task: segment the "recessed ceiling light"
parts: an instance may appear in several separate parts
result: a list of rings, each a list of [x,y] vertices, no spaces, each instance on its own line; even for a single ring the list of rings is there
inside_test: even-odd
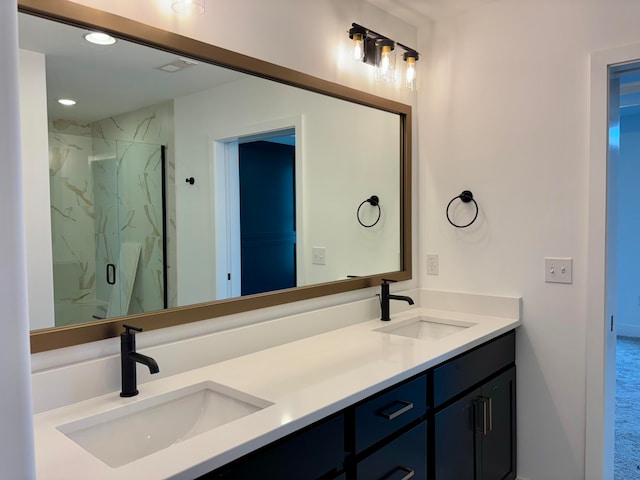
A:
[[[58,104],[59,103],[65,106],[72,106],[76,104],[77,102],[74,100],[72,99],[62,98],[58,100]]]
[[[91,32],[84,35],[85,40],[92,43],[99,45],[111,45],[116,43],[116,39],[110,35],[100,32]]]
[[[173,0],[171,6],[172,9],[177,13],[183,15],[200,15],[204,13],[205,9],[205,0]]]

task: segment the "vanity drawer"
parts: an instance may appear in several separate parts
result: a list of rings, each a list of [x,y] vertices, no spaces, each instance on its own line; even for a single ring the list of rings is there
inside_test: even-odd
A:
[[[459,356],[433,369],[433,382],[434,408],[475,385],[507,366],[515,363],[515,330],[508,333]]]
[[[426,376],[423,375],[415,379],[376,396],[355,408],[355,452],[359,453],[425,414],[427,405],[426,400],[427,387]]]
[[[424,421],[358,463],[356,467],[358,480],[402,480],[406,479],[423,480],[427,478],[427,434],[426,421]]]

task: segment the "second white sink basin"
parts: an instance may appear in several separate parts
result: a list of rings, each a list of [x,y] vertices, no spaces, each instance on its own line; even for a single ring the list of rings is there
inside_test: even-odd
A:
[[[94,416],[59,426],[59,430],[76,443],[109,466],[116,468],[232,421],[251,414],[274,404],[267,401],[212,382],[204,382],[136,402]]]
[[[448,336],[476,325],[475,323],[463,321],[443,319],[421,315],[396,322],[392,320],[390,325],[373,330],[377,332],[393,334],[418,339],[437,340]]]

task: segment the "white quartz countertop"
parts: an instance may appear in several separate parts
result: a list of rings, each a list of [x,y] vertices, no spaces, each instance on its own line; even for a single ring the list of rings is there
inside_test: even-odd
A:
[[[130,398],[121,398],[117,392],[34,415],[37,475],[38,480],[51,479],[163,479],[167,478],[192,479],[340,410],[381,390],[421,372],[520,325],[520,319],[419,308],[392,316],[391,322],[372,320],[274,347],[194,370],[139,385],[140,395]],[[134,403],[143,401],[183,387],[208,381],[226,386],[274,403],[266,408],[116,468],[112,468],[86,451],[59,430],[59,426]],[[374,330],[408,319],[416,314],[475,324],[438,340],[420,340]]]

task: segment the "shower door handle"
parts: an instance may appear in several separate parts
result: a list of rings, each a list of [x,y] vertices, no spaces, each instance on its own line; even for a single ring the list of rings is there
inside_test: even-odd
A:
[[[114,285],[116,282],[116,268],[115,264],[108,263],[106,267],[106,280],[109,285]]]

